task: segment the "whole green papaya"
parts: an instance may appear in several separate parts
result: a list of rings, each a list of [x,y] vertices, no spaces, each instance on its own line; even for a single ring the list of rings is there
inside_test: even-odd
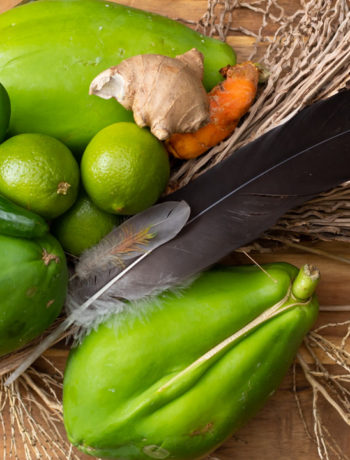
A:
[[[82,152],[91,138],[104,127],[118,121],[132,121],[132,113],[126,110],[114,100],[105,101],[97,97],[88,95],[90,82],[103,70],[118,64],[124,59],[138,54],[151,53],[167,55],[173,57],[195,47],[205,55],[204,85],[209,89],[221,80],[219,69],[224,66],[235,63],[235,55],[231,47],[217,40],[204,36],[173,20],[143,11],[100,0],[40,0],[16,8],[0,15],[0,79],[8,90],[13,108],[10,130],[11,135],[26,132],[40,132],[58,138],[73,150]]]
[[[45,330],[56,318],[60,312],[65,299],[68,280],[67,267],[63,251],[56,239],[49,234],[37,239],[25,239],[0,235],[0,356],[16,350],[22,347]]]
[[[138,302],[127,311],[111,318],[83,340],[82,344],[72,351],[66,369],[64,383],[64,422],[70,441],[84,452],[103,458],[124,460],[159,459],[194,460],[203,457],[218,446],[260,408],[271,393],[275,391],[288,368],[304,336],[314,323],[318,309],[317,299],[312,295],[315,285],[314,276],[300,272],[293,266],[280,263],[265,266],[265,273],[255,266],[226,268],[220,268],[206,272],[180,294],[168,292],[154,300]]]

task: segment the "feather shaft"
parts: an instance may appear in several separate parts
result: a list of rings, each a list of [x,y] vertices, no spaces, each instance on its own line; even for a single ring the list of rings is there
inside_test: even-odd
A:
[[[204,209],[188,221],[187,225],[192,223],[203,215],[208,212],[216,206],[217,206],[224,201],[234,194],[238,192],[242,189],[248,186],[252,183],[268,174],[274,170],[284,165],[285,164],[294,160],[308,151],[312,149],[316,149],[324,144],[330,143],[335,140],[349,135],[350,129],[342,133],[338,134],[326,140],[322,141],[317,144],[298,153],[274,165],[268,169],[262,172],[253,178],[247,181],[225,195]]]

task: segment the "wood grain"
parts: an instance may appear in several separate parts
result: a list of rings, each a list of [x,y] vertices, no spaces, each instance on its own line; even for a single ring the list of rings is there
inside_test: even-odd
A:
[[[279,389],[255,418],[233,436],[212,457],[219,460],[316,460],[318,457],[315,445],[307,436],[297,408],[292,390],[292,374],[290,371]],[[269,254],[259,254],[253,255],[258,263],[285,261],[300,266],[305,263],[312,263],[320,268],[322,277],[318,290],[320,305],[350,305],[350,269],[349,265],[305,252],[294,250],[283,250]],[[122,4],[177,18],[188,20],[197,20],[206,12],[207,0],[118,0]],[[323,402],[324,410],[323,414],[327,419],[327,425],[336,436],[338,442],[346,452],[350,452],[350,444],[349,427]],[[312,432],[311,415],[311,390],[304,378],[301,369],[297,367],[297,389]],[[236,49],[239,61],[246,59],[250,53],[255,39],[236,32],[227,40]],[[260,26],[257,16],[246,11],[234,13],[234,26],[240,25],[257,32]],[[320,243],[317,247],[332,253],[350,258],[350,247],[344,243]],[[323,324],[333,321],[344,321],[350,318],[350,313],[328,312],[321,312],[317,324]],[[65,348],[57,347],[46,353],[54,362],[63,371],[68,352]],[[230,264],[251,262],[242,254],[235,253],[222,262]],[[0,0],[0,14],[20,3],[20,0]],[[281,3],[289,13],[297,9],[299,3],[294,0],[283,0]],[[339,342],[344,331],[340,329],[331,329],[328,338],[334,342]],[[322,356],[323,363],[331,370],[334,366],[327,356]],[[19,452],[19,460],[25,459],[25,452]],[[0,435],[0,452],[2,452],[2,439]],[[268,33],[272,35],[274,30],[272,26]],[[91,458],[81,454],[81,459]]]

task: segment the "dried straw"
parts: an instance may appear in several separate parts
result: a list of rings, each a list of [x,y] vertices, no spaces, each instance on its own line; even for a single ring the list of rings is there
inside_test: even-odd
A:
[[[204,34],[217,36],[223,40],[228,36],[236,33],[245,34],[255,40],[250,59],[259,60],[270,72],[269,80],[245,120],[230,138],[200,158],[182,164],[174,170],[171,179],[171,188],[181,187],[225,158],[233,151],[286,120],[308,104],[331,95],[349,83],[350,41],[350,12],[347,0],[300,0],[300,9],[291,15],[286,13],[277,0],[208,0],[208,9],[199,21],[183,21],[193,25]],[[0,360],[0,426],[2,430],[3,459],[33,460],[38,459],[78,459],[82,456],[71,448],[64,434],[62,419],[61,393],[63,376],[59,370],[50,364],[48,369],[39,371],[31,368],[21,378],[8,388],[4,388],[1,378],[13,369],[28,354],[28,349]],[[348,343],[350,335],[350,321],[345,323],[324,325],[310,333],[304,342],[309,356],[308,362],[299,354],[298,361],[313,390],[313,428],[309,428],[303,416],[307,435],[315,441],[320,459],[338,458],[346,460],[350,457],[343,452],[321,418],[319,398],[324,398],[346,423],[350,425],[350,357]],[[256,244],[244,249],[263,251],[265,243],[270,240],[297,245],[304,237],[313,240],[327,240],[350,241],[350,183],[346,183],[299,208],[288,213]],[[233,26],[237,13],[247,11],[260,20],[260,26],[255,32],[242,27]],[[325,328],[337,328],[346,326],[347,330],[340,344],[331,343],[323,334]],[[317,350],[323,351],[341,370],[332,376],[322,363]],[[303,415],[299,400],[298,407]]]
[[[2,432],[3,459],[30,460],[46,459],[69,460],[79,460],[80,456],[75,453],[66,438],[63,427],[61,398],[63,374],[47,360],[51,368],[46,372],[40,372],[31,368],[9,387],[5,387],[0,379],[0,424]]]
[[[349,453],[342,450],[327,424],[323,419],[320,404],[320,395],[350,428],[350,320],[340,323],[330,323],[322,325],[308,334],[304,341],[304,345],[308,355],[308,360],[312,363],[310,366],[299,352],[297,359],[313,392],[312,410],[313,420],[313,437],[310,433],[311,431],[305,422],[306,433],[315,441],[320,459],[325,459],[336,458],[344,460],[350,460]],[[332,341],[323,334],[326,329],[338,330],[345,327],[346,331],[340,342]],[[335,366],[336,371],[331,372],[322,362],[322,356],[326,356]],[[296,390],[295,393],[299,409],[304,421],[303,411]]]

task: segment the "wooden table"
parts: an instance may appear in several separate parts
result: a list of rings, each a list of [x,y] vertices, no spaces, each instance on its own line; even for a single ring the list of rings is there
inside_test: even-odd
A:
[[[292,389],[292,373],[290,372],[284,380],[280,388],[256,417],[224,444],[211,458],[221,460],[318,460],[317,450],[313,441],[308,438],[299,414]],[[286,261],[299,266],[307,262],[317,265],[321,270],[322,278],[318,291],[320,304],[324,306],[345,305],[350,303],[350,269],[349,265],[320,256],[294,250],[284,251],[254,256],[257,262]],[[173,18],[198,19],[206,12],[207,0],[120,0],[119,3],[141,8],[160,13]],[[328,424],[336,435],[337,440],[345,452],[350,452],[350,429],[325,402],[324,404]],[[312,399],[312,392],[302,373],[301,369],[297,367],[297,391],[304,408],[308,422],[312,423],[311,411]],[[229,43],[236,49],[239,61],[244,60],[249,54],[253,42],[253,38],[238,34],[229,38]],[[350,258],[350,247],[344,243],[319,243],[316,248],[337,255]],[[320,312],[318,324],[349,319],[349,313],[329,312]],[[59,368],[63,369],[67,354],[66,350],[55,348],[47,353]],[[0,13],[18,4],[20,0],[0,0]],[[243,255],[235,254],[225,262],[234,263],[250,263]],[[284,0],[284,5],[289,12],[295,9],[297,1],[293,0]],[[244,26],[254,28],[251,17],[244,17]],[[324,357],[325,364],[330,370],[334,365]],[[23,451],[20,455],[20,460],[25,459]],[[81,459],[91,458],[81,454]],[[0,453],[2,440],[0,435]],[[334,340],[338,337],[329,337]]]

